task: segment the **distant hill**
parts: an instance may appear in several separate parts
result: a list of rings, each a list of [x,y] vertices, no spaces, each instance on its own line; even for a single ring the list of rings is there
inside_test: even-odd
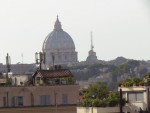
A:
[[[86,82],[86,84],[90,84],[99,81],[106,83],[110,88],[112,91],[112,89],[116,89],[118,87],[118,83],[128,78],[138,77],[141,78],[148,72],[150,72],[150,62],[148,61],[144,61],[129,59],[127,59],[123,57],[118,57],[114,60],[108,61],[104,61],[93,64],[81,64],[74,66],[69,67],[72,72],[75,76],[76,80],[81,84]]]

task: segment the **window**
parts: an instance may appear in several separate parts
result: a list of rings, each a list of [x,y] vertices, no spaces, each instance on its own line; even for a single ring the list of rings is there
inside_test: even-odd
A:
[[[3,97],[3,107],[7,107],[6,106],[7,101],[6,103],[6,97]]]
[[[40,77],[38,77],[36,78],[37,84],[40,84]]]
[[[50,96],[48,95],[41,95],[40,98],[40,105],[43,105],[41,106],[46,105],[50,105]]]
[[[129,93],[128,96],[130,103],[132,100],[132,102],[136,101],[136,97],[135,93]]]
[[[133,93],[128,93],[128,100],[131,102],[142,101],[143,103],[144,99],[144,96],[142,92],[131,92]]]
[[[13,99],[13,106],[19,107],[17,106],[23,106],[23,96],[14,96]]]
[[[137,93],[137,101],[144,101],[144,97],[143,93]]]
[[[68,104],[68,95],[67,94],[63,94],[62,97],[62,104]]]

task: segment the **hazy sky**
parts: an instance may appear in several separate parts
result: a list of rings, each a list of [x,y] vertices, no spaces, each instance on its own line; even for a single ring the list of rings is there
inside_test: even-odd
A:
[[[150,60],[150,0],[0,0],[0,58],[0,63],[5,63],[5,57],[7,52],[10,54],[12,63],[22,62],[21,55],[23,52],[23,63],[35,63],[35,58],[34,53],[42,50],[42,46],[43,42],[46,37],[53,29],[57,14],[59,15],[59,20],[61,21],[63,30],[69,33],[73,39],[78,53],[78,57],[79,61],[85,60],[88,55],[88,51],[90,50],[90,32],[93,31],[93,35],[94,51],[96,51],[98,59],[105,60],[110,60],[114,59],[119,56],[123,56],[127,58],[143,60]]]

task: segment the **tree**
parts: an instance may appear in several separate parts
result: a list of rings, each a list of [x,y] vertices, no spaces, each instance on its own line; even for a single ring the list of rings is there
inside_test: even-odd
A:
[[[144,75],[144,81],[147,86],[149,86],[150,84],[150,72]]]
[[[87,89],[82,89],[80,93],[81,94],[83,95],[83,99],[80,101],[80,105],[83,106],[90,106],[101,107],[112,106],[116,106],[119,102],[119,97],[117,93],[118,92],[110,92],[109,93],[108,88],[107,86],[100,82],[98,82],[98,83],[90,85]]]
[[[92,98],[92,95],[94,95],[96,99],[97,98],[100,99],[107,98],[109,91],[108,92],[108,87],[100,82],[97,83],[92,85],[91,85],[88,87],[87,92],[86,94],[88,98]]]
[[[67,77],[66,80],[68,84],[75,84],[75,79],[72,77]]]
[[[116,106],[119,102],[119,96],[117,92],[113,91],[114,92],[109,93],[107,100],[108,98],[108,106],[112,106],[110,107]]]

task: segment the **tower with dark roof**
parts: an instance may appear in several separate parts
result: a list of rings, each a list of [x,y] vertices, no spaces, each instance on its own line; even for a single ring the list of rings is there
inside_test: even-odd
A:
[[[91,51],[90,49],[89,54],[86,60],[86,63],[96,63],[98,60],[96,55],[96,51],[95,53],[93,49],[94,49],[93,43],[93,39],[92,32],[91,33]]]

